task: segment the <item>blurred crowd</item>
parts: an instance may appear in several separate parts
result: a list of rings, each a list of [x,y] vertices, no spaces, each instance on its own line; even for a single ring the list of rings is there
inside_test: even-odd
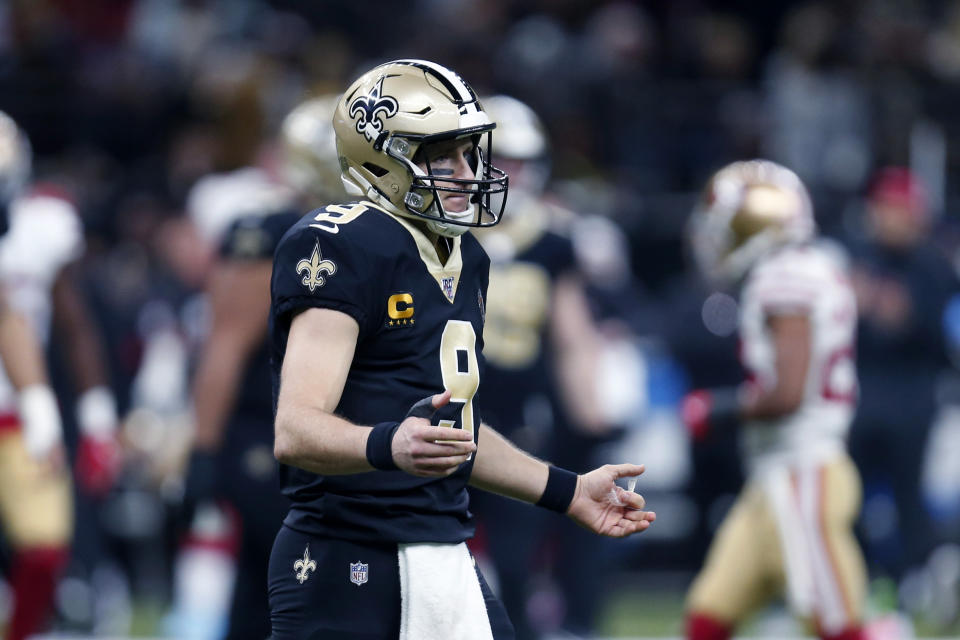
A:
[[[336,93],[374,62],[403,57],[432,59],[462,73],[481,95],[509,94],[528,104],[542,118],[550,144],[550,199],[586,222],[570,227],[594,317],[607,343],[597,377],[612,426],[570,441],[578,453],[647,463],[644,493],[660,517],[643,539],[604,548],[624,573],[652,571],[681,590],[700,564],[710,535],[743,480],[733,437],[708,448],[692,445],[677,417],[677,403],[687,389],[738,381],[735,300],[710,289],[696,276],[686,243],[686,223],[700,188],[714,170],[732,160],[764,156],[794,169],[810,189],[820,230],[849,250],[860,315],[857,351],[861,392],[850,448],[864,478],[865,500],[859,528],[871,573],[873,606],[902,610],[939,630],[956,630],[960,613],[960,370],[960,181],[960,121],[954,107],[960,86],[960,1],[852,0],[829,2],[494,0],[345,1],[243,0],[11,0],[0,5],[0,107],[24,129],[33,147],[34,180],[53,186],[73,202],[83,221],[87,249],[72,273],[104,337],[110,381],[122,422],[124,470],[107,496],[79,497],[73,558],[61,582],[57,624],[66,629],[161,634],[179,605],[176,572],[185,466],[192,435],[190,385],[198,351],[206,339],[209,313],[203,292],[223,231],[252,197],[241,179],[214,203],[211,179],[256,166],[268,175],[279,171],[280,151],[274,142],[284,115],[308,96]],[[529,605],[535,626],[561,628],[564,608],[552,587],[543,584]],[[62,407],[73,402],[61,336],[53,335],[50,365]],[[133,629],[134,607],[167,617],[153,629]]]

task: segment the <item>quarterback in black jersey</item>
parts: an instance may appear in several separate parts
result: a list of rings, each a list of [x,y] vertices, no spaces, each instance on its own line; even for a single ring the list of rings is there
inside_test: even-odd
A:
[[[343,95],[333,118],[341,169],[348,191],[365,199],[351,204],[330,205],[307,214],[284,236],[275,252],[270,315],[276,412],[274,452],[282,464],[281,483],[292,504],[271,553],[269,587],[273,640],[292,638],[512,638],[513,628],[477,570],[464,543],[473,533],[467,484],[562,512],[596,533],[620,537],[646,529],[654,518],[638,495],[615,486],[618,478],[640,475],[642,465],[608,465],[581,476],[549,465],[520,451],[482,422],[483,330],[489,259],[467,228],[491,226],[499,221],[507,185],[506,176],[487,161],[494,126],[470,87],[455,73],[433,62],[401,59],[375,68],[358,79]]]

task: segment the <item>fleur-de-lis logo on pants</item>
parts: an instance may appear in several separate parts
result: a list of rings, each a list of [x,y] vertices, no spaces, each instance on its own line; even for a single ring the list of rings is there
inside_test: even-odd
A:
[[[318,287],[322,287],[326,281],[325,277],[322,274],[332,275],[336,273],[337,268],[334,262],[323,259],[319,249],[319,244],[317,243],[309,259],[305,258],[300,260],[295,267],[298,274],[305,274],[301,282],[305,286],[312,292]]]
[[[383,119],[394,116],[398,112],[399,104],[393,96],[382,96],[382,87],[384,79],[382,75],[368,94],[359,96],[352,101],[349,108],[350,117],[356,119],[356,132],[364,134],[368,141],[374,141],[384,129]]]
[[[294,564],[295,576],[301,585],[309,578],[309,572],[316,570],[317,566],[316,562],[309,556],[309,544],[305,549],[304,555],[302,559],[298,559]]]

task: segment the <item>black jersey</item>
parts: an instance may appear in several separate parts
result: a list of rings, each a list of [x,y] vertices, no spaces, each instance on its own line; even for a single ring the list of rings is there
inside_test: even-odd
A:
[[[520,428],[553,429],[563,417],[558,405],[552,369],[549,325],[554,284],[560,276],[575,269],[575,257],[570,239],[540,226],[516,224],[481,235],[481,242],[491,241],[493,247],[509,241],[512,248],[503,259],[493,259],[490,270],[490,282],[485,331],[485,356],[487,367],[484,383],[486,422],[505,435],[514,438],[526,448],[539,454],[544,454],[543,433],[533,438],[514,433]]]
[[[449,260],[442,266],[427,238],[408,222],[366,202],[323,207],[305,216],[283,237],[274,258],[271,316],[273,389],[276,397],[291,319],[296,311],[311,307],[330,308],[352,316],[360,327],[354,357],[336,413],[359,425],[402,420],[410,407],[421,398],[450,389],[454,400],[444,411],[439,423],[477,432],[480,422],[478,385],[483,373],[482,344],[483,318],[490,262],[477,241],[469,233],[455,239]],[[429,542],[460,542],[474,533],[466,489],[473,463],[473,458],[448,478],[420,478],[401,471],[374,471],[362,474],[322,476],[294,467],[281,466],[282,491],[294,502],[284,523],[304,533],[362,541]]]

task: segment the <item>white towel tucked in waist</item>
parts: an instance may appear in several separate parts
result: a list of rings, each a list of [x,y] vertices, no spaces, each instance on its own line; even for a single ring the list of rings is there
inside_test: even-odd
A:
[[[485,604],[473,562],[465,543],[453,544],[421,544],[398,544],[399,568],[402,602],[400,640],[492,640],[492,634]]]

